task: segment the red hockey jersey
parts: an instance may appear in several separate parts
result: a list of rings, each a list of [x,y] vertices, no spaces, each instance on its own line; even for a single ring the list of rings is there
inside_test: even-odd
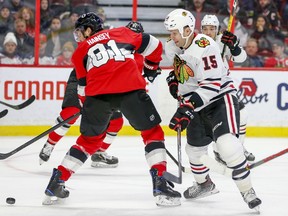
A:
[[[160,41],[151,35],[143,33],[143,34],[136,33],[125,27],[120,27],[112,29],[100,31],[79,44],[72,57],[72,61],[76,70],[77,78],[81,83],[85,83],[86,79],[85,95],[90,96],[96,95],[127,92],[139,89],[145,89],[146,82],[139,71],[137,63],[134,54],[136,51],[144,56],[148,60],[154,63],[158,63],[161,61],[162,45]]]

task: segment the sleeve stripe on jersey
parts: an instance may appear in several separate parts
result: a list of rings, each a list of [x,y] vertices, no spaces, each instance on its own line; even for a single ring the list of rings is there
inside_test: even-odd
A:
[[[149,55],[158,47],[159,42],[160,41],[153,36],[151,35],[147,35],[149,36],[149,41],[142,53],[144,56],[148,56]],[[139,48],[142,48],[142,44],[141,47]]]
[[[138,50],[137,51],[137,52],[142,53],[143,53],[148,45],[150,40],[150,36],[148,34],[144,33],[142,35],[142,43]]]

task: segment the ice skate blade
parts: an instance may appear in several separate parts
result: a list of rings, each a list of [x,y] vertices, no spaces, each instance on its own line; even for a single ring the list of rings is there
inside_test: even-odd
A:
[[[252,209],[257,213],[255,214],[261,214],[260,210],[260,206],[256,206],[255,208]]]
[[[216,194],[220,192],[219,190],[215,188],[214,190],[213,188],[213,190],[199,196],[192,198],[194,197],[191,198],[183,196],[189,201],[190,200],[195,200],[210,196]]]
[[[39,159],[39,164],[40,166],[46,162],[47,161],[45,161],[40,158]]]
[[[42,202],[42,205],[53,205],[60,204],[64,203],[65,199],[66,198],[59,198],[55,196],[48,196],[46,194]]]
[[[155,197],[156,203],[157,206],[166,207],[180,206],[181,204],[180,197],[170,197],[163,195],[158,195]]]
[[[98,168],[115,168],[118,166],[118,162],[117,164],[108,164],[100,162],[92,162],[91,165],[91,167]]]

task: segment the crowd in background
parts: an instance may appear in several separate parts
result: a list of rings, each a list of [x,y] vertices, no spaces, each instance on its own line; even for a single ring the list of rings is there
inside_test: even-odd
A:
[[[234,32],[240,40],[240,45],[245,48],[248,56],[246,62],[233,66],[238,67],[288,67],[287,45],[288,41],[288,4],[286,0],[239,0],[239,5],[236,10],[235,23],[235,28]],[[39,64],[58,65],[71,65],[70,58],[77,45],[73,37],[73,32],[74,24],[80,15],[86,12],[93,11],[97,13],[103,20],[106,20],[105,12],[98,4],[97,0],[40,0],[40,35]],[[34,64],[34,59],[35,14],[35,0],[0,0],[0,64]],[[205,14],[216,14],[220,22],[221,30],[227,28],[230,11],[230,0],[183,0],[179,2],[179,6],[192,12],[196,19],[196,31],[201,32],[201,21]],[[105,28],[113,27],[106,22]]]

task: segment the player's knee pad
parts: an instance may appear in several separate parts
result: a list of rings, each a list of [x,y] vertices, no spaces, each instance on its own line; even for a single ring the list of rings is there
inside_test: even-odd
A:
[[[221,136],[217,139],[217,148],[220,155],[222,159],[226,162],[228,167],[242,166],[240,165],[245,162],[246,162],[243,150],[243,147],[238,138],[234,135],[229,133]]]
[[[80,109],[76,107],[65,107],[65,109],[64,107],[60,113],[61,118],[64,120],[65,120],[70,117],[79,112],[80,112]],[[75,118],[68,122],[69,125],[70,123],[70,126],[74,124],[78,118],[77,116],[76,118]]]
[[[104,133],[97,136],[93,136],[89,137],[89,136],[80,135],[77,140],[76,143],[78,147],[79,148],[84,152],[89,154],[90,155],[94,154],[97,150],[101,148],[103,142],[104,136],[105,138],[105,133]]]
[[[164,133],[160,125],[158,125],[150,129],[141,131],[141,135],[145,144],[145,145],[151,142],[152,141],[163,141],[164,139]]]
[[[201,156],[205,154],[208,154],[208,145],[199,147],[195,147],[188,144],[186,144],[185,150],[188,156],[190,163],[201,164],[200,159]]]

